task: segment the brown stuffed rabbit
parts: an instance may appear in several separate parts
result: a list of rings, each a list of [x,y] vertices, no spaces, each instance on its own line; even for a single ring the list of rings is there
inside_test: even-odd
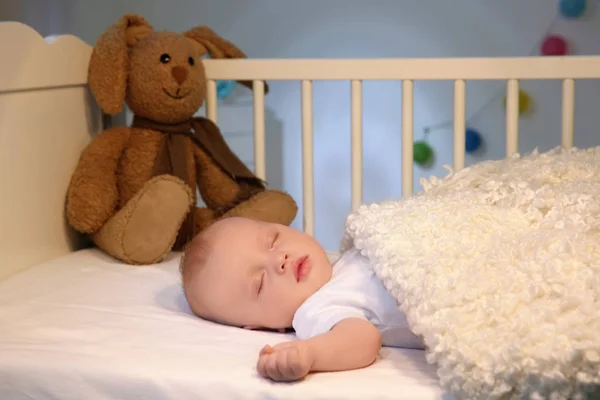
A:
[[[89,66],[89,86],[100,106],[106,113],[114,115],[121,111],[125,103],[134,114],[132,126],[114,127],[101,132],[83,152],[68,190],[67,213],[70,224],[78,231],[90,235],[96,244],[109,254],[129,264],[148,264],[158,262],[171,250],[179,250],[199,232],[217,219],[238,216],[289,225],[297,214],[297,205],[287,193],[266,189],[265,184],[246,168],[226,144],[218,127],[209,119],[194,116],[205,100],[205,74],[200,57],[208,52],[214,58],[244,58],[244,54],[231,43],[219,37],[207,27],[196,27],[182,34],[164,31],[157,32],[139,15],[125,15],[100,36],[93,50]],[[207,207],[195,208],[197,187]],[[249,82],[240,82],[250,87]]]

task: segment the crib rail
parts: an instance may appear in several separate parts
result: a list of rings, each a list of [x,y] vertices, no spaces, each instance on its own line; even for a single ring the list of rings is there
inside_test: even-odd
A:
[[[206,116],[217,123],[217,80],[242,80],[253,81],[254,97],[254,135],[255,173],[264,180],[266,172],[265,157],[264,81],[288,80],[301,81],[302,127],[303,215],[304,232],[314,235],[314,204],[312,82],[316,80],[345,80],[351,82],[351,205],[353,211],[362,203],[362,82],[366,80],[397,80],[402,82],[402,127],[402,196],[411,196],[413,188],[414,80],[452,80],[454,85],[453,132],[453,166],[456,171],[465,167],[465,128],[466,80],[506,80],[506,157],[518,152],[519,134],[519,80],[562,80],[562,146],[572,147],[574,139],[574,113],[575,79],[600,79],[600,56],[571,56],[564,57],[474,58],[414,59],[272,59],[204,60],[208,82],[207,89]]]

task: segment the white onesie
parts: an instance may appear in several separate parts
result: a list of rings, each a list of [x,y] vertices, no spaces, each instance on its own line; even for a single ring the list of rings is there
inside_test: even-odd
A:
[[[335,263],[331,279],[319,290],[305,301],[295,313],[292,325],[299,340],[306,339],[327,332],[341,320],[352,317],[366,319],[378,328],[382,336],[383,346],[419,349],[424,348],[421,340],[410,331],[405,315],[398,309],[397,302],[385,288],[383,284],[369,267],[367,259],[357,249],[352,249],[344,253]]]

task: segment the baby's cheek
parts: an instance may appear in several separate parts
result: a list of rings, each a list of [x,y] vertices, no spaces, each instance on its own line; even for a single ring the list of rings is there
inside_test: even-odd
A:
[[[281,301],[285,301],[285,297],[284,293],[280,290],[274,290],[269,293],[269,308],[273,311],[277,310],[281,305]]]
[[[285,312],[289,308],[290,298],[290,293],[285,291],[278,290],[270,293],[269,299],[266,306],[267,310],[270,314],[279,315]]]

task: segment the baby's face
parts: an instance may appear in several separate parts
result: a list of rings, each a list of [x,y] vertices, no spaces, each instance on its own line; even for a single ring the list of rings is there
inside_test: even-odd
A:
[[[331,277],[332,267],[323,248],[309,235],[286,226],[239,218],[231,218],[220,221],[211,227],[209,256],[204,266],[193,277],[188,287],[188,299],[192,308],[196,307],[214,319],[232,325],[250,328],[264,328],[277,329],[290,327],[295,313],[301,304],[325,284]]]

